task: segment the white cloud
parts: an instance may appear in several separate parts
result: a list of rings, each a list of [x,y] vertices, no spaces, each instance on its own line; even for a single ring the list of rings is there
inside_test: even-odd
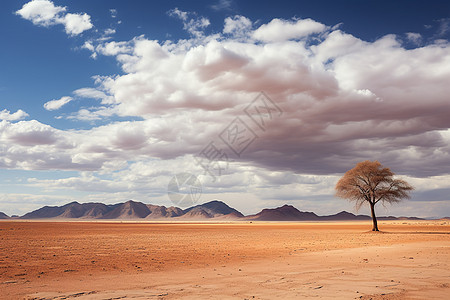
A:
[[[302,19],[294,21],[290,21],[279,19],[274,19],[267,24],[263,24],[254,32],[253,36],[255,39],[267,42],[277,42],[295,39],[303,38],[309,35],[314,34],[320,33],[326,30],[326,26],[322,24],[311,19]]]
[[[96,40],[90,40],[85,42],[81,48],[88,49],[91,53],[92,51],[91,58],[96,59],[98,55],[112,56],[116,56],[120,54],[129,57],[129,54],[132,54],[133,50],[133,44],[138,40],[143,37],[137,37],[129,41],[124,41],[118,42],[114,41],[106,42],[113,37],[106,35],[106,32],[102,37]],[[113,32],[109,29],[106,30],[110,33]]]
[[[69,119],[77,120],[82,121],[86,121],[90,122],[103,119],[111,116],[117,114],[117,112],[113,106],[113,108],[103,107],[92,107],[94,108],[86,109],[84,108],[79,110],[78,112],[67,117]]]
[[[105,30],[104,33],[106,35],[111,35],[116,33],[116,30],[112,28],[109,28]]]
[[[180,9],[176,8],[169,11],[167,15],[179,18],[183,23],[183,29],[190,33],[194,37],[200,38],[204,35],[203,30],[211,24],[208,18],[202,17],[197,17],[195,13],[191,13],[179,10]]]
[[[19,10],[15,13],[27,20],[32,21],[36,25],[48,27],[53,25],[62,24],[65,28],[66,33],[72,36],[78,35],[87,30],[91,29],[93,25],[88,14],[84,13],[76,14],[70,13],[66,13],[67,7],[55,6],[53,2],[48,0],[33,0],[23,5],[24,6]]]
[[[93,26],[90,20],[90,16],[85,13],[81,14],[75,14],[69,13],[64,16],[64,19],[60,23],[64,24],[66,33],[72,36],[78,35],[87,30],[91,29]]]
[[[184,11],[179,10],[178,8],[174,8],[168,12],[169,16],[175,16],[179,18],[179,19],[183,21],[187,21],[188,19],[188,13]]]
[[[333,60],[338,57],[342,57],[361,50],[361,49],[369,44],[349,34],[347,34],[339,30],[335,30],[328,34],[325,40],[323,40],[320,44],[311,46],[311,50],[314,52],[314,57],[318,60],[320,64],[326,64],[329,60]]]
[[[76,96],[84,98],[88,98],[101,100],[102,105],[103,104],[111,104],[115,103],[115,102],[114,98],[105,94],[104,92],[97,89],[91,88],[82,88],[78,89],[73,92]]]
[[[29,121],[22,121],[13,124],[3,123],[2,130],[2,137],[5,142],[10,141],[14,142],[17,145],[25,146],[44,145],[51,145],[57,142],[57,131],[50,126],[40,123],[34,120]],[[3,145],[7,146],[8,142]]]
[[[422,38],[421,34],[417,33],[409,32],[405,34],[407,35],[406,36],[409,41],[417,45],[421,44]]]
[[[428,168],[411,167],[394,158],[400,155],[421,161],[421,164],[438,165],[443,157],[429,156],[419,141],[426,140],[440,150],[448,139],[431,133],[437,128],[449,127],[443,112],[449,110],[442,95],[450,93],[449,87],[441,82],[449,75],[448,61],[450,56],[447,44],[433,45],[407,51],[394,36],[390,35],[373,42],[366,42],[339,30],[333,30],[311,20],[269,22],[256,30],[253,36],[262,28],[267,32],[275,29],[287,32],[278,39],[267,38],[264,43],[230,33],[241,28],[251,31],[251,21],[240,15],[225,22],[224,35],[213,35],[176,42],[158,42],[141,37],[127,43],[127,55],[117,53],[116,57],[126,74],[98,78],[101,89],[114,98],[115,112],[121,116],[147,118],[167,135],[149,148],[155,157],[170,158],[198,152],[211,140],[235,117],[243,113],[242,109],[262,90],[272,97],[284,111],[282,120],[278,120],[273,131],[250,148],[246,154],[246,160],[272,168],[285,168],[301,172],[321,174],[341,171],[358,160],[379,158],[402,172],[412,172],[417,175]],[[319,33],[316,43],[309,45],[299,38]],[[173,135],[172,124],[177,124],[182,133]],[[185,135],[187,128],[202,138]],[[179,11],[180,18],[189,19],[189,15]],[[184,148],[175,147],[173,140],[183,144]],[[360,142],[371,137],[376,138],[370,143]],[[170,118],[171,122],[161,123],[160,118]],[[397,143],[388,142],[396,135]],[[160,152],[159,144],[168,148]],[[296,138],[288,135],[296,131]],[[441,173],[450,172],[439,167]],[[215,128],[206,132],[202,128]],[[414,139],[406,138],[413,133]],[[183,112],[184,118],[177,116]]]
[[[252,27],[252,23],[250,19],[246,18],[247,17],[237,15],[237,16],[232,17],[228,17],[225,19],[224,30],[223,28],[223,33],[232,35],[236,38],[244,38],[248,36]]]
[[[98,55],[96,51],[95,50],[95,46],[94,46],[92,41],[86,41],[81,47],[81,48],[86,49],[92,52],[91,56],[89,56],[93,59],[96,59]]]
[[[62,98],[49,101],[44,104],[44,108],[49,111],[56,110],[60,109],[60,108],[68,103],[73,100],[73,98],[68,96],[67,96],[62,97]]]
[[[119,54],[124,54],[131,53],[133,50],[129,42],[120,42],[110,41],[112,42],[108,42],[98,45],[95,50],[99,53],[108,56],[115,56]]]
[[[23,5],[23,7],[19,10],[16,13],[25,19],[33,22],[33,24],[43,26],[49,26],[53,25],[58,24],[59,16],[60,14],[65,12],[67,8],[58,6],[54,6],[53,2],[48,0],[33,0]]]
[[[82,48],[84,48],[92,52],[96,51],[95,50],[95,48],[92,43],[93,42],[87,41],[83,44]]]
[[[0,120],[10,121],[14,121],[21,120],[29,116],[27,113],[20,109],[15,112],[16,113],[11,113],[11,112],[5,109],[1,111],[0,112]]]
[[[82,121],[91,121],[100,120],[101,118],[100,116],[94,113],[87,109],[80,109],[76,114],[68,117],[68,119],[74,119]]]

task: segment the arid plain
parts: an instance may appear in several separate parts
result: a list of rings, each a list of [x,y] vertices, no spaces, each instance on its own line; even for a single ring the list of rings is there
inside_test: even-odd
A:
[[[450,292],[450,220],[431,221],[384,221],[380,223],[381,233],[370,232],[371,222],[300,222],[296,223],[254,222],[194,223],[98,222],[54,222],[0,221],[0,299],[301,299],[305,298],[334,299],[447,299]]]

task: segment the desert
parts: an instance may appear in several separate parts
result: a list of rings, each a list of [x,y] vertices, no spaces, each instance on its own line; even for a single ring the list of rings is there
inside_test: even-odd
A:
[[[96,1],[88,0],[0,0],[0,300],[227,299],[245,300],[300,299],[403,299],[450,299],[450,1],[437,0],[317,1],[171,0]]]
[[[215,222],[77,221],[16,221],[0,221],[0,269],[1,299],[297,299],[308,298],[331,299],[446,299],[450,291],[450,224],[449,220],[417,221],[380,221],[381,232],[370,232],[370,221],[286,222]]]

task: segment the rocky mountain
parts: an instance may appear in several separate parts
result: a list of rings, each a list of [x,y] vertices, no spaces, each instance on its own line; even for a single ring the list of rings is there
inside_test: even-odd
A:
[[[109,206],[102,203],[89,203],[85,204],[81,204],[81,205],[85,205],[86,209],[86,210],[83,215],[83,218],[92,219],[102,218],[110,209],[110,207]]]
[[[140,202],[137,202],[130,200],[129,201],[111,206],[111,209],[107,213],[102,216],[103,219],[129,219],[144,218],[151,213],[150,209],[144,204]]]
[[[177,217],[183,215],[183,210],[177,207],[172,207],[174,206],[168,207],[148,204],[147,206],[150,210],[150,214],[146,216],[146,219],[154,219],[152,220],[167,218]]]
[[[106,205],[102,203],[85,203],[81,204],[77,202],[72,202],[63,206],[45,206],[39,209],[32,212],[26,214],[19,218],[24,219],[36,219],[59,218],[94,218],[92,219],[101,218],[106,213],[110,210],[110,206]]]
[[[316,221],[320,219],[315,213],[309,212],[301,212],[296,208],[290,205],[284,205],[284,206],[272,209],[264,209],[257,214],[251,215],[244,218],[248,220],[263,221],[281,221],[279,220],[288,221]]]
[[[76,202],[72,202],[61,207],[57,206],[45,206],[39,209],[26,214],[20,218],[27,219],[32,219],[51,218],[55,218],[59,216],[65,212],[67,210],[65,209],[70,210],[70,206],[75,204],[79,204]]]
[[[162,220],[172,218],[187,220],[200,220],[214,218],[229,215],[229,219],[236,219],[244,216],[240,212],[219,201],[213,201],[183,210],[177,207],[169,207],[147,204],[130,200],[126,202],[110,205],[99,203],[82,203],[74,202],[61,206],[45,206],[39,209],[24,215],[20,219],[46,219],[50,218],[71,219],[75,218],[82,219],[108,219],[131,220],[135,219]]]
[[[0,212],[0,219],[9,219],[9,216],[2,212]]]
[[[237,217],[244,217],[244,215],[240,212],[235,209],[230,207],[226,203],[219,201],[215,200],[204,204],[194,206],[184,210],[184,216],[185,214],[196,216],[194,215],[202,216],[208,218],[213,218],[225,215],[232,214]]]
[[[201,220],[210,219],[214,217],[203,208],[201,207],[197,207],[185,212],[183,212],[185,213],[177,218],[178,219],[186,219]]]
[[[136,201],[130,200],[126,202],[110,205],[99,203],[82,203],[74,202],[61,206],[46,206],[32,212],[26,214],[20,219],[47,219],[51,218],[70,219],[107,219],[130,220],[178,220],[182,221],[197,220],[217,220],[230,221],[234,220],[253,221],[340,221],[363,220],[370,220],[371,218],[365,215],[357,215],[344,211],[338,213],[333,215],[319,216],[312,212],[303,212],[291,205],[286,205],[276,208],[264,209],[260,212],[253,215],[245,216],[237,210],[220,201],[215,200],[185,209],[178,208],[173,206],[169,207],[142,203]],[[387,217],[378,217],[379,220],[420,220],[420,218],[396,217],[389,216]],[[0,213],[0,219],[10,218],[5,214]]]

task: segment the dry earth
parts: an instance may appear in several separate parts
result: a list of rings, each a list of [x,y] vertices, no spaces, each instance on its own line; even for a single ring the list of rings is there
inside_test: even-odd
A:
[[[1,221],[0,226],[0,299],[300,299],[312,297],[322,299],[447,299],[450,294],[450,221],[386,221],[379,224],[383,232],[372,233],[368,222],[280,223],[163,223],[99,222],[35,222]]]

